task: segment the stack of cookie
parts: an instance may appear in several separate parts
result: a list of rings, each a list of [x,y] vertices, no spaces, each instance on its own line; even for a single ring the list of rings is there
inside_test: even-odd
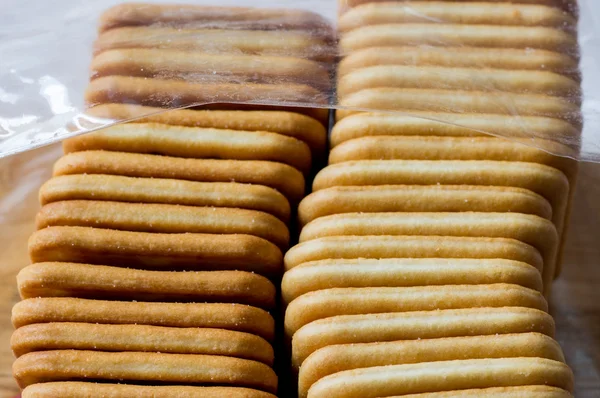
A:
[[[287,109],[248,109],[231,105],[214,110],[179,110],[151,116],[67,140],[64,144],[65,155],[54,166],[54,177],[40,189],[41,210],[37,218],[38,231],[28,241],[32,263],[17,275],[22,299],[13,309],[14,336],[11,343],[17,358],[13,371],[25,397],[252,397],[269,398],[277,391],[277,377],[273,369],[275,324],[270,312],[276,308],[276,287],[282,272],[282,252],[288,248],[291,210],[304,195],[305,177],[325,146],[324,110],[306,109],[303,114]],[[325,39],[305,32],[322,22],[317,16],[303,12],[216,8],[122,5],[104,14],[88,97],[93,116],[124,119],[155,113],[153,106],[191,105],[196,102],[270,97],[276,104],[293,102],[304,96],[325,98],[329,77],[327,68],[317,61]]]
[[[566,151],[546,139],[560,137],[575,140],[581,131],[575,14],[544,1],[516,2],[413,1],[409,2],[379,2],[348,0],[340,15],[340,44],[344,57],[339,66],[338,91],[340,105],[365,109],[393,110],[401,113],[366,113],[339,110],[331,136],[330,164],[315,177],[312,193],[299,204],[300,243],[286,253],[282,293],[286,305],[285,328],[292,347],[292,368],[297,372],[299,396],[312,398],[417,396],[422,397],[571,397],[573,377],[553,336],[555,327],[544,298],[557,271],[576,167],[575,162],[508,140],[483,135],[483,131],[521,138],[534,136],[546,149]]]

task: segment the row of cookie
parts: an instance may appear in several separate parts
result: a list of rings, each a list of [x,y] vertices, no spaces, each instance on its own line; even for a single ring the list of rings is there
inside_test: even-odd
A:
[[[555,267],[559,237],[564,228],[570,185],[563,171],[574,176],[575,164],[555,159],[541,151],[479,134],[505,128],[522,129],[521,121],[498,110],[498,96],[481,89],[478,83],[487,82],[483,87],[505,87],[508,98],[540,105],[522,91],[538,90],[538,81],[523,85],[523,76],[509,70],[489,69],[489,49],[483,51],[477,47],[512,47],[510,29],[525,34],[520,48],[535,47],[537,29],[500,26],[516,24],[493,18],[504,13],[537,12],[541,9],[522,5],[420,1],[411,3],[389,2],[359,5],[339,17],[342,30],[341,46],[351,63],[341,60],[338,94],[341,103],[366,108],[418,111],[413,117],[340,111],[333,132],[329,166],[316,175],[312,193],[300,203],[301,243],[286,254],[282,292],[288,305],[285,318],[286,334],[291,339],[292,367],[298,371],[298,393],[304,397],[381,397],[428,393],[424,396],[571,396],[572,375],[553,336],[554,327],[541,291],[548,293]],[[554,94],[555,81],[565,82],[564,103],[577,105],[578,84],[556,73],[541,94]],[[556,120],[534,111],[524,121],[549,132]],[[414,25],[415,20],[434,17],[452,24]],[[548,7],[545,12],[563,21],[571,17]],[[524,51],[518,50],[508,62],[523,62]],[[578,134],[577,126],[571,128],[569,107],[563,124]],[[459,42],[470,49],[449,55]],[[555,36],[565,39],[572,33],[560,29]],[[468,56],[455,65],[453,60],[468,52]],[[451,125],[433,121],[450,118]],[[420,60],[435,66],[421,67]],[[419,44],[432,44],[438,48],[423,47]],[[495,20],[494,28],[486,18]]]
[[[297,10],[281,10],[173,5],[153,5],[123,4],[112,8],[102,16],[91,67],[91,81],[86,93],[86,101],[92,105],[109,102],[130,103],[171,108],[207,103],[229,103],[234,105],[214,105],[218,108],[240,109],[253,106],[243,104],[256,102],[257,98],[267,99],[275,105],[291,106],[295,103],[320,103],[326,105],[331,90],[330,75],[334,58],[333,32],[326,20],[316,14]],[[296,112],[304,112],[326,124],[328,115],[326,110],[296,108]]]

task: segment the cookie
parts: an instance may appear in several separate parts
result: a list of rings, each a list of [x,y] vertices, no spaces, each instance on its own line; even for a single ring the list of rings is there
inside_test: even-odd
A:
[[[49,227],[36,232],[29,238],[29,253],[32,262],[71,262],[106,265],[113,265],[152,270],[200,270],[204,271],[215,270],[236,270],[253,272],[271,276],[279,273],[282,261],[281,251],[274,245],[266,240],[249,235],[184,233],[180,234],[167,234],[121,231],[84,227]]]
[[[339,78],[337,88],[337,97],[341,99],[359,91],[367,89],[387,88],[433,89],[475,91],[486,92],[503,92],[548,95],[568,98],[574,102],[580,101],[581,93],[579,83],[567,77],[552,72],[542,71],[504,70],[481,68],[470,68],[427,66],[380,65],[357,69]]]
[[[316,13],[298,9],[280,8],[231,7],[163,4],[130,4],[118,4],[104,12],[100,18],[98,30],[101,32],[123,26],[133,26],[154,25],[165,26],[188,24],[206,25],[208,27],[214,27],[225,26],[229,29],[234,29],[242,26],[259,30],[278,30],[282,29],[299,30],[313,30],[317,28],[324,28],[330,26],[326,19]]]
[[[289,234],[286,224],[269,214],[258,211],[219,207],[208,207],[139,203],[127,203],[108,201],[80,200],[69,200],[46,204],[36,216],[37,229],[55,226],[69,226],[92,227],[128,231],[167,233],[245,234],[259,237],[274,243],[282,250],[286,250],[289,243]]]
[[[325,92],[330,90],[330,83],[328,65],[309,60],[293,57],[239,54],[208,54],[192,51],[135,48],[133,49],[117,49],[104,51],[94,57],[90,66],[92,79],[111,75],[132,76],[151,78],[180,80],[190,83],[250,83],[283,84],[293,83],[304,84],[318,88]]]
[[[97,380],[150,382],[200,384],[234,386],[254,388],[273,393],[277,391],[277,377],[270,367],[260,362],[224,356],[181,354],[169,354],[145,352],[107,352],[76,350],[53,350],[55,351],[32,352],[17,358],[13,365],[13,374],[21,389],[33,384],[57,381]]]
[[[490,137],[455,137],[433,136],[365,136],[343,142],[331,150],[329,156],[329,164],[360,160],[396,160],[400,159],[413,160],[486,160],[526,162],[543,164],[561,170],[571,182],[577,173],[578,165],[574,159],[552,155],[556,153],[563,155],[575,154],[571,148],[554,141],[535,139],[535,148],[509,139]]]
[[[544,358],[564,362],[564,357],[558,343],[548,336],[538,333],[522,333],[516,334],[458,337],[432,339],[395,341],[391,342],[337,345],[325,347],[311,354],[302,364],[299,375],[299,397],[305,397],[310,386],[322,378],[341,371],[381,366],[442,361],[470,359],[529,357]]]
[[[574,398],[568,391],[556,387],[542,386],[518,386],[516,387],[495,387],[483,389],[475,389],[441,392],[403,395],[402,398],[450,398],[454,397],[475,398],[481,397],[492,398],[527,398],[531,397],[548,398]]]
[[[500,284],[490,285],[453,285],[431,286],[397,287],[334,288],[315,291],[307,293],[293,300],[286,309],[285,318],[285,331],[287,336],[292,337],[297,330],[310,322],[335,316],[348,315],[403,312],[483,307],[491,308],[496,307],[525,307],[548,311],[548,305],[541,293],[518,285]]]
[[[244,84],[222,83],[189,83],[185,81],[154,79],[148,79],[141,77],[119,76],[107,76],[92,80],[85,91],[85,100],[88,107],[106,103],[133,103],[143,105],[170,108],[175,108],[208,104],[231,103],[228,108],[247,109],[244,104],[257,107],[262,102],[273,104],[271,109],[290,111],[296,110],[314,117],[319,116],[318,120],[324,124],[327,110],[313,111],[308,108],[305,112],[297,104],[308,104],[325,107],[329,101],[329,94],[325,94],[315,88],[300,84],[266,84],[248,83]],[[217,105],[217,109],[222,108],[227,109],[227,106]],[[266,104],[261,107],[267,108]]]
[[[71,349],[116,352],[152,352],[190,354],[219,355],[254,360],[272,366],[274,358],[273,350],[270,344],[260,337],[251,334],[220,329],[164,327],[143,325],[112,325],[104,324],[60,322],[27,325],[16,330],[11,337],[11,347],[16,357],[37,351],[60,350]]]
[[[305,293],[333,288],[399,287],[418,286],[453,285],[487,284],[502,283],[515,284],[539,291],[543,288],[539,270],[528,264],[511,260],[497,259],[456,259],[426,258],[422,259],[394,258],[392,259],[346,259],[322,260],[304,263],[293,268],[284,274],[281,285],[282,298],[285,305]]]
[[[65,398],[79,398],[83,395],[92,398],[125,398],[149,396],[156,398],[192,398],[200,396],[204,398],[275,398],[275,395],[265,392],[246,388],[232,387],[204,387],[182,386],[152,386],[117,384],[82,382],[48,382],[50,383],[33,384],[24,389],[21,394],[21,398],[54,398],[58,396]]]
[[[93,150],[103,150],[119,152],[131,152],[145,154],[152,154],[188,158],[204,158],[242,160],[260,160],[284,163],[294,167],[306,173],[311,169],[311,155],[310,150],[306,144],[294,138],[267,132],[226,130],[220,129],[187,127],[149,123],[116,124],[99,131],[67,139],[63,143],[63,149],[65,153]]]
[[[558,52],[536,49],[514,49],[466,47],[396,46],[394,47],[370,47],[355,51],[349,54],[341,60],[338,66],[338,76],[344,76],[354,70],[377,65],[394,65],[431,66],[465,68],[488,68],[508,70],[543,70],[560,74],[567,76],[579,82],[581,78],[577,61],[569,56]]]
[[[531,137],[544,140],[555,141],[560,137],[564,137],[566,145],[579,142],[580,131],[568,123],[557,119],[543,117],[516,115],[503,115],[468,113],[432,112],[425,112],[410,110],[410,116],[401,114],[381,113],[358,113],[344,118],[336,123],[332,130],[330,139],[332,148],[351,139],[369,136],[407,136],[474,137],[489,137],[486,133],[498,135],[504,137],[531,141]]]
[[[362,26],[344,34],[340,39],[340,49],[343,54],[371,47],[408,46],[426,46],[451,47],[455,46],[495,48],[539,49],[564,53],[568,54],[576,58],[578,53],[577,36],[554,28],[538,26],[520,26],[474,25],[434,23],[391,23],[386,24]],[[456,5],[464,9],[465,5]]]
[[[65,263],[36,263],[23,268],[16,277],[21,298],[50,297],[77,297],[81,298],[173,302],[209,302],[246,304],[271,310],[275,304],[276,291],[272,283],[264,277],[252,273],[237,271],[179,272],[148,271],[96,265]]]
[[[183,328],[215,328],[250,333],[271,341],[274,336],[274,321],[270,314],[264,310],[251,306],[236,304],[210,303],[169,303],[93,300],[74,298],[31,298],[19,302],[12,308],[12,322],[15,328],[37,323],[66,322],[102,324],[136,324]]]
[[[574,128],[579,129],[583,123],[578,100],[573,102],[566,99],[546,95],[499,92],[448,90],[439,89],[391,88],[372,88],[356,92],[341,99],[339,103],[346,109],[336,111],[336,119],[340,120],[357,112],[349,109],[355,109],[385,111],[400,111],[411,114],[416,111],[459,113],[475,113],[517,116],[538,116],[559,119],[572,124]]]
[[[21,398],[54,398],[59,396],[63,398],[79,398],[83,395],[92,398],[125,398],[149,396],[156,398],[192,398],[200,396],[204,398],[275,398],[275,395],[265,392],[246,388],[232,387],[204,387],[182,386],[152,386],[117,384],[81,382],[51,382],[49,383],[33,384],[24,389],[21,394]]]
[[[329,43],[329,37],[322,37],[312,35],[308,32],[280,30],[276,32],[253,30],[206,29],[190,27],[179,28],[166,26],[158,27],[131,26],[111,29],[100,34],[93,45],[95,54],[112,49],[135,48],[168,49],[196,51],[215,54],[239,54],[285,56],[316,60],[321,62],[332,63],[337,50]]]
[[[545,267],[552,268],[556,261],[558,238],[554,225],[549,221],[538,216],[515,213],[466,212],[460,213],[346,213],[328,216],[317,219],[305,225],[301,232],[299,241],[302,242],[329,236],[397,235],[442,236],[468,236],[475,237],[508,238],[521,241],[535,247],[543,257]]]
[[[189,159],[140,154],[102,151],[87,151],[65,155],[54,164],[54,176],[72,175],[77,174],[82,176],[65,178],[61,182],[69,181],[70,191],[85,191],[80,186],[88,185],[87,190],[103,191],[97,185],[113,186],[113,192],[122,180],[139,188],[146,193],[137,193],[133,195],[159,196],[177,198],[174,202],[168,201],[167,203],[199,205],[205,203],[212,203],[217,199],[204,199],[212,197],[210,193],[216,190],[219,194],[226,189],[223,185],[215,186],[207,184],[193,184],[186,181],[230,183],[258,184],[273,188],[285,195],[290,201],[295,203],[303,197],[305,181],[302,173],[290,166],[278,162],[207,159]],[[118,179],[105,175],[162,179],[171,179],[158,181],[162,186],[152,190],[142,189],[154,185],[145,179]],[[82,184],[86,174],[103,175],[90,177],[95,184]],[[232,185],[228,185],[232,190],[227,189],[231,194],[240,192]],[[195,198],[192,203],[186,202],[185,196],[191,196]],[[93,199],[93,196],[77,197],[81,199]],[[224,193],[222,198],[228,198]],[[190,191],[189,195],[183,193]]]
[[[468,258],[485,259],[497,258],[525,262],[541,270],[544,262],[538,250],[529,245],[513,239],[497,238],[489,238],[426,236],[383,236],[337,236],[320,238],[300,243],[289,250],[285,255],[284,264],[286,271],[306,262],[329,259],[347,259],[370,258],[376,259],[391,258],[430,258],[434,255],[439,258]]]
[[[374,367],[340,372],[317,381],[309,390],[307,397],[354,398],[362,398],[401,395],[416,393],[494,387],[537,385],[548,385],[571,391],[573,387],[573,374],[567,365],[561,362],[543,358],[497,358],[493,359],[477,359],[396,365],[384,367]]]
[[[135,118],[134,123],[154,123],[192,127],[253,131],[264,131],[273,132],[292,137],[304,142],[310,147],[314,154],[320,154],[325,150],[327,133],[323,125],[313,118],[293,112],[271,111],[244,111],[202,110],[180,109],[165,111],[164,109],[131,104],[102,104],[85,110],[86,115],[96,118],[102,118],[116,120],[129,120]]]
[[[337,316],[309,323],[297,331],[292,340],[292,364],[297,369],[309,355],[321,348],[339,344],[347,344],[370,343],[403,340],[432,339],[446,337],[497,335],[513,333],[526,333],[535,332],[544,334],[550,337],[554,336],[554,322],[551,316],[545,312],[536,309],[517,307],[506,307],[502,308],[476,308],[394,313],[353,315]]]
[[[474,2],[473,3],[447,2],[411,1],[410,4],[395,2],[372,2],[359,5],[345,12],[338,20],[338,29],[342,32],[347,32],[360,27],[384,24],[411,23],[455,24],[474,25],[482,24],[487,25],[542,26],[573,30],[578,22],[572,16],[556,8],[534,4],[516,4],[504,3],[494,4]]]
[[[339,186],[320,190],[309,195],[301,202],[298,208],[299,221],[303,225],[318,218],[334,214],[365,212],[371,213],[382,212],[510,212],[536,215],[548,219],[552,218],[552,208],[545,198],[529,190],[509,187],[454,185],[375,185],[371,186]]]

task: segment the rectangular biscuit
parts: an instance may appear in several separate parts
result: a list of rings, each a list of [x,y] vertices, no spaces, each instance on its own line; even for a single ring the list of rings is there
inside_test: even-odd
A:
[[[188,233],[182,234],[166,234],[120,231],[86,227],[49,227],[36,232],[29,238],[29,252],[32,262],[70,262],[118,266],[154,270],[204,270],[236,270],[254,272],[271,277],[279,273],[282,261],[282,254],[278,247],[265,240],[251,235],[224,235]]]
[[[36,263],[23,268],[16,277],[20,295],[23,299],[39,297],[67,297],[92,299],[133,300],[152,302],[209,302],[246,304],[261,308],[272,309],[275,305],[276,290],[273,284],[265,278],[256,274],[238,271],[174,272],[148,271],[97,265],[69,263]]]
[[[274,358],[273,349],[267,341],[258,336],[252,334],[221,329],[199,328],[185,328],[139,325],[118,325],[87,323],[52,322],[24,326],[16,330],[11,337],[11,346],[16,358],[31,352],[54,350],[69,350],[73,349],[114,352],[154,352],[188,354],[217,355],[254,360],[272,366]]]
[[[481,389],[472,389],[430,393],[402,395],[403,398],[454,398],[458,397],[467,398],[477,398],[483,396],[490,398],[526,398],[534,396],[540,398],[573,398],[572,394],[565,390],[557,387],[541,386],[527,386],[505,387],[496,387]],[[398,397],[389,397],[392,398],[400,398]]]
[[[16,328],[39,323],[66,322],[108,324],[136,324],[183,328],[213,328],[244,332],[254,334],[270,341],[274,338],[274,321],[270,314],[264,310],[247,305],[220,303],[171,303],[94,300],[75,298],[55,298],[31,298],[19,302],[12,308],[12,324]]]

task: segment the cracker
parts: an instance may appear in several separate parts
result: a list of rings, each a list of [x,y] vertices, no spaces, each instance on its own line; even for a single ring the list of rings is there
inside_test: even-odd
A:
[[[521,26],[473,25],[430,23],[393,23],[386,24],[363,26],[346,33],[340,38],[340,48],[343,53],[347,53],[371,47],[406,46],[419,46],[428,45],[441,47],[450,46],[456,46],[498,48],[539,49],[566,53],[576,58],[578,53],[577,37],[571,34],[555,28],[536,26],[525,27]]]
[[[136,49],[117,49],[104,51],[95,56],[90,66],[92,79],[114,75],[182,80],[188,83],[255,83],[278,84],[297,83],[312,86],[324,91],[330,90],[330,83],[328,65],[309,60],[294,57],[240,54],[209,54],[192,51],[134,48]]]
[[[96,265],[65,263],[36,263],[23,268],[17,276],[17,283],[22,298],[49,297],[77,297],[81,298],[172,302],[209,302],[246,304],[271,310],[275,304],[276,289],[268,279],[252,273],[237,271],[178,272],[147,271]]]
[[[573,374],[567,365],[561,362],[542,358],[500,358],[496,359],[478,359],[411,364],[367,368],[341,372],[324,378],[313,384],[308,393],[308,398],[327,396],[331,398],[343,397],[348,398],[358,397],[362,398],[409,394],[415,393],[493,387],[535,385],[549,385],[571,391],[573,387]]]
[[[153,270],[233,270],[248,271],[271,276],[280,273],[282,259],[282,253],[276,246],[266,240],[249,235],[224,235],[187,233],[181,234],[165,234],[121,231],[84,227],[49,227],[36,232],[29,238],[29,252],[32,262],[72,262],[94,264],[123,266]]]
[[[202,110],[180,109],[165,111],[164,109],[131,104],[103,104],[86,110],[86,114],[93,117],[117,120],[128,120],[136,118],[135,123],[155,123],[193,127],[254,131],[267,131],[289,136],[305,142],[315,154],[321,154],[326,148],[327,133],[323,125],[313,118],[298,113],[278,111],[244,111]]]
[[[360,27],[370,25],[405,23],[459,24],[472,25],[480,24],[487,25],[544,26],[562,29],[569,28],[573,31],[578,21],[570,15],[556,8],[534,4],[510,4],[510,2],[491,5],[485,2],[464,3],[460,2],[411,1],[410,3],[400,2],[372,2],[359,5],[345,12],[338,20],[338,29],[342,32],[347,32]]]
[[[518,386],[516,387],[495,387],[483,389],[475,389],[428,393],[403,395],[402,398],[451,398],[455,397],[476,398],[484,396],[487,398],[527,398],[531,397],[548,398],[574,398],[568,391],[556,387],[542,386]],[[388,397],[391,398],[400,398],[398,397]]]
[[[335,214],[363,212],[463,212],[512,212],[536,215],[548,219],[552,218],[552,208],[545,198],[529,190],[510,187],[450,185],[380,185],[378,186],[341,186],[324,189],[311,193],[299,205],[298,212],[300,223],[304,225],[317,218]]]
[[[498,135],[509,138],[521,138],[530,140],[532,136],[540,139],[556,141],[557,137],[563,137],[570,143],[575,143],[579,141],[580,131],[568,123],[557,119],[543,117],[516,115],[502,115],[467,113],[421,112],[412,109],[410,115],[383,113],[358,113],[344,118],[336,123],[331,132],[331,146],[334,147],[346,141],[356,138],[368,136],[421,136],[460,137],[489,137],[485,133]]]
[[[282,297],[285,305],[305,293],[333,288],[399,287],[420,286],[485,284],[504,283],[515,284],[539,291],[543,288],[539,270],[528,264],[511,260],[497,259],[456,259],[426,258],[420,259],[394,258],[392,259],[342,259],[313,261],[298,265],[284,274],[281,285]]]
[[[326,123],[327,110],[302,109],[297,105],[308,104],[327,106],[329,99],[329,94],[325,94],[310,86],[299,84],[265,84],[247,83],[243,84],[223,83],[191,83],[175,80],[148,79],[141,77],[119,76],[107,76],[92,80],[86,89],[85,100],[88,107],[106,103],[134,103],[142,105],[173,108],[219,103],[233,103],[225,106],[217,105],[217,109],[221,108],[246,109],[253,106],[257,107],[262,102],[273,104],[271,108],[287,111],[297,111],[317,118],[322,123]],[[260,105],[264,109],[268,105]]]
[[[307,293],[293,300],[286,309],[285,318],[285,334],[291,338],[302,326],[314,321],[335,316],[365,314],[422,311],[482,307],[525,307],[548,311],[548,304],[540,292],[517,285],[501,284],[489,285],[453,285],[431,286],[397,287],[334,288],[315,291]]]
[[[530,357],[544,358],[564,362],[564,356],[558,343],[548,336],[538,333],[523,333],[517,334],[457,337],[433,339],[396,341],[392,342],[337,345],[325,347],[313,353],[303,362],[299,375],[299,396],[306,397],[309,387],[322,378],[341,371],[381,366],[467,359]]]
[[[16,330],[11,337],[11,348],[17,357],[36,351],[59,350],[71,349],[116,352],[152,352],[190,354],[219,355],[254,360],[272,366],[274,358],[273,349],[267,341],[260,337],[247,333],[219,329],[166,327],[143,325],[115,325],[84,323],[60,322],[27,325]]]
[[[219,207],[208,207],[139,203],[127,203],[108,201],[78,200],[69,200],[46,204],[36,216],[37,229],[53,226],[75,226],[100,228],[129,231],[168,233],[246,234],[256,236],[274,243],[282,250],[287,249],[289,242],[289,231],[284,223],[272,215],[259,211]]]
[[[189,159],[129,153],[101,151],[86,151],[64,155],[54,164],[54,176],[75,175],[85,175],[66,177],[60,182],[68,182],[69,190],[85,191],[79,185],[84,185],[82,180],[89,177],[94,184],[88,184],[88,190],[102,191],[95,184],[113,186],[112,192],[125,181],[134,186],[139,186],[144,193],[137,193],[133,195],[160,196],[168,196],[174,198],[176,204],[189,204],[199,205],[213,203],[216,199],[205,199],[214,190],[218,192],[227,191],[231,194],[240,192],[231,184],[231,191],[221,184],[211,189],[212,185],[186,182],[188,181],[211,183],[228,183],[232,182],[263,185],[277,190],[287,197],[290,202],[297,202],[303,197],[305,181],[302,173],[290,166],[278,162],[207,159]],[[170,179],[156,182],[159,186],[150,193],[146,188],[154,185],[146,179],[119,179],[105,175],[162,179]],[[184,193],[189,191],[194,199],[189,203]],[[94,199],[87,196],[80,199]],[[88,174],[101,176],[84,176]],[[170,199],[167,203],[173,203]]]
[[[12,308],[12,322],[15,328],[37,323],[66,322],[108,324],[136,324],[184,328],[214,328],[251,333],[271,341],[274,336],[274,321],[270,314],[264,310],[251,306],[236,304],[212,303],[177,303],[131,302],[81,299],[77,298],[31,298],[19,302]]]
[[[114,125],[96,132],[80,135],[63,141],[63,148],[65,153],[93,150],[103,150],[119,152],[129,152],[189,158],[203,158],[245,160],[260,160],[284,163],[294,167],[306,173],[311,169],[311,153],[307,145],[300,140],[275,133],[175,126],[151,123],[135,123]]]
[[[24,389],[21,394],[22,398],[55,398],[59,396],[63,398],[79,398],[83,395],[88,397],[117,398],[125,398],[151,396],[155,398],[194,398],[200,396],[204,398],[275,398],[275,395],[265,392],[251,389],[235,387],[204,387],[182,386],[151,386],[82,382],[51,382],[31,385]]]
[[[434,255],[440,258],[474,258],[478,259],[493,258],[498,258],[525,262],[537,268],[542,270],[543,262],[541,255],[534,247],[516,240],[501,238],[422,236],[336,236],[320,238],[308,241],[296,245],[287,252],[284,259],[284,264],[286,271],[306,262],[326,259],[389,258],[430,258]]]
[[[573,125],[576,130],[582,126],[582,117],[578,101],[572,102],[567,99],[537,94],[528,94],[501,92],[470,91],[431,89],[372,88],[359,91],[347,96],[340,100],[340,105],[349,108],[368,110],[391,111],[401,111],[411,114],[415,111],[458,113],[478,113],[511,116],[539,116],[563,120]],[[340,120],[357,112],[353,110],[338,110],[335,117]]]
[[[574,159],[553,155],[552,153],[567,155],[574,151],[570,148],[557,142],[541,139],[535,139],[535,147],[531,147],[509,139],[490,137],[403,136],[366,136],[342,142],[330,151],[329,164],[358,160],[393,160],[397,159],[416,160],[489,160],[526,162],[544,164],[561,170],[572,181],[577,173],[578,165]]]
[[[579,101],[581,94],[581,89],[579,83],[567,77],[552,72],[542,71],[504,70],[498,69],[425,66],[380,65],[367,67],[355,70],[339,78],[337,88],[338,98],[342,99],[354,93],[365,89],[386,88],[433,89],[474,91],[489,92],[505,92],[531,94],[539,94],[553,96],[566,97],[575,102]]]
[[[313,30],[317,28],[331,28],[326,19],[316,13],[298,9],[282,8],[278,9],[268,8],[205,6],[175,4],[144,4],[142,6],[135,4],[119,4],[105,11],[101,16],[98,30],[101,32],[123,26],[157,25],[162,26],[173,24],[177,26],[190,23],[212,27],[225,26],[230,29],[242,26],[249,28],[264,30],[276,29]]]
[[[192,50],[215,54],[241,54],[283,56],[289,56],[326,62],[332,62],[336,52],[334,47],[328,43],[328,38],[311,35],[306,32],[280,30],[276,32],[270,32],[258,30],[198,29],[191,27],[178,28],[166,26],[162,27],[145,27],[124,27],[112,29],[99,35],[95,41],[94,50],[96,54],[110,49],[131,48],[144,48],[161,49]]]
[[[528,244],[538,249],[544,260],[544,267],[552,268],[556,261],[558,238],[554,225],[549,221],[538,216],[514,213],[467,212],[460,213],[348,213],[333,215],[316,219],[304,226],[298,240],[302,242],[329,236],[397,235],[442,236],[464,236],[514,239]]]
[[[270,367],[260,362],[231,357],[207,355],[177,354],[168,354],[144,352],[110,352],[67,350],[50,351],[29,353],[17,358],[13,365],[13,374],[21,388],[38,383],[57,381],[75,381],[85,379],[93,380],[134,381],[219,385],[255,388],[273,393],[277,391],[277,377]]]
[[[581,78],[577,61],[567,55],[558,52],[536,49],[514,49],[465,47],[398,46],[394,47],[371,47],[360,50],[354,51],[342,59],[338,66],[338,76],[343,76],[356,69],[379,65],[398,65],[456,67],[489,68],[509,70],[543,70],[565,75],[577,81]]]
[[[499,334],[537,332],[553,337],[555,326],[552,317],[544,311],[529,308],[515,307],[506,307],[502,308],[476,308],[396,313],[337,316],[312,322],[298,330],[292,339],[292,363],[297,369],[309,355],[321,348],[338,344],[370,343],[403,340],[430,339],[448,337],[494,335]]]

